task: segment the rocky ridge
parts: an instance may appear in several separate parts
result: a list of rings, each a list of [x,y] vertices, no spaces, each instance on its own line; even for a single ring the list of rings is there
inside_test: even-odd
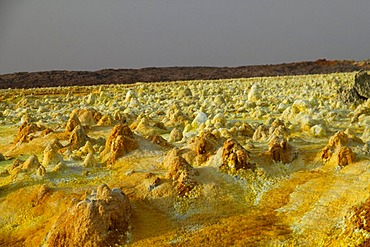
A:
[[[241,78],[268,76],[301,75],[308,74],[319,74],[341,72],[351,72],[361,70],[370,70],[370,65],[368,61],[363,61],[359,62],[353,61],[334,61],[323,59],[315,61],[300,62],[269,65],[244,66],[236,67],[175,67],[153,68],[131,69],[105,69],[93,72],[87,71],[61,71],[29,72],[21,72],[17,73],[0,75],[0,89],[13,88],[55,87],[62,86],[70,86],[79,85],[81,86],[107,84],[130,84],[138,82],[158,82],[186,80],[205,80],[218,79]]]

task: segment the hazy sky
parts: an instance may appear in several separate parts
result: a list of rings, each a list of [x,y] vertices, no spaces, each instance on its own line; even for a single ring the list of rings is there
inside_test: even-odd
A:
[[[203,0],[0,0],[0,74],[22,71],[66,70],[96,70],[106,68],[132,68],[168,66],[236,66],[258,64],[269,64],[325,58],[330,59],[349,59],[360,60],[370,58],[370,0]]]

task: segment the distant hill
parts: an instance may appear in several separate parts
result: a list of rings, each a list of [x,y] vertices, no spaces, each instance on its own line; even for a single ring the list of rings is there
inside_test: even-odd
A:
[[[307,74],[316,74],[340,72],[349,72],[361,70],[370,70],[370,61],[333,60],[319,59],[321,60],[268,65],[245,66],[235,67],[168,67],[133,69],[105,69],[97,71],[64,71],[24,72],[0,75],[0,89],[13,88],[55,87],[60,86],[114,84],[130,84],[138,82],[148,82],[171,81],[185,80],[242,78],[266,76],[298,75]]]

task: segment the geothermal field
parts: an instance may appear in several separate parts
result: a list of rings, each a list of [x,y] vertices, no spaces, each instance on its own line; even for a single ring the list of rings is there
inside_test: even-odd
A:
[[[25,89],[1,89],[0,95],[0,246],[367,246],[370,242],[370,179],[370,78],[365,72],[311,75],[266,77],[238,79],[179,81],[164,83],[139,83],[128,85],[81,86]]]

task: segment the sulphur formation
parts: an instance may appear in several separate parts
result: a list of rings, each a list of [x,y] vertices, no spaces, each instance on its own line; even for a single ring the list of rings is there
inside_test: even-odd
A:
[[[131,206],[128,197],[118,188],[110,189],[106,184],[102,184],[90,195],[84,200],[78,202],[58,217],[47,236],[45,246],[113,246],[117,244],[123,244],[126,238],[126,233],[128,229],[131,216]]]

